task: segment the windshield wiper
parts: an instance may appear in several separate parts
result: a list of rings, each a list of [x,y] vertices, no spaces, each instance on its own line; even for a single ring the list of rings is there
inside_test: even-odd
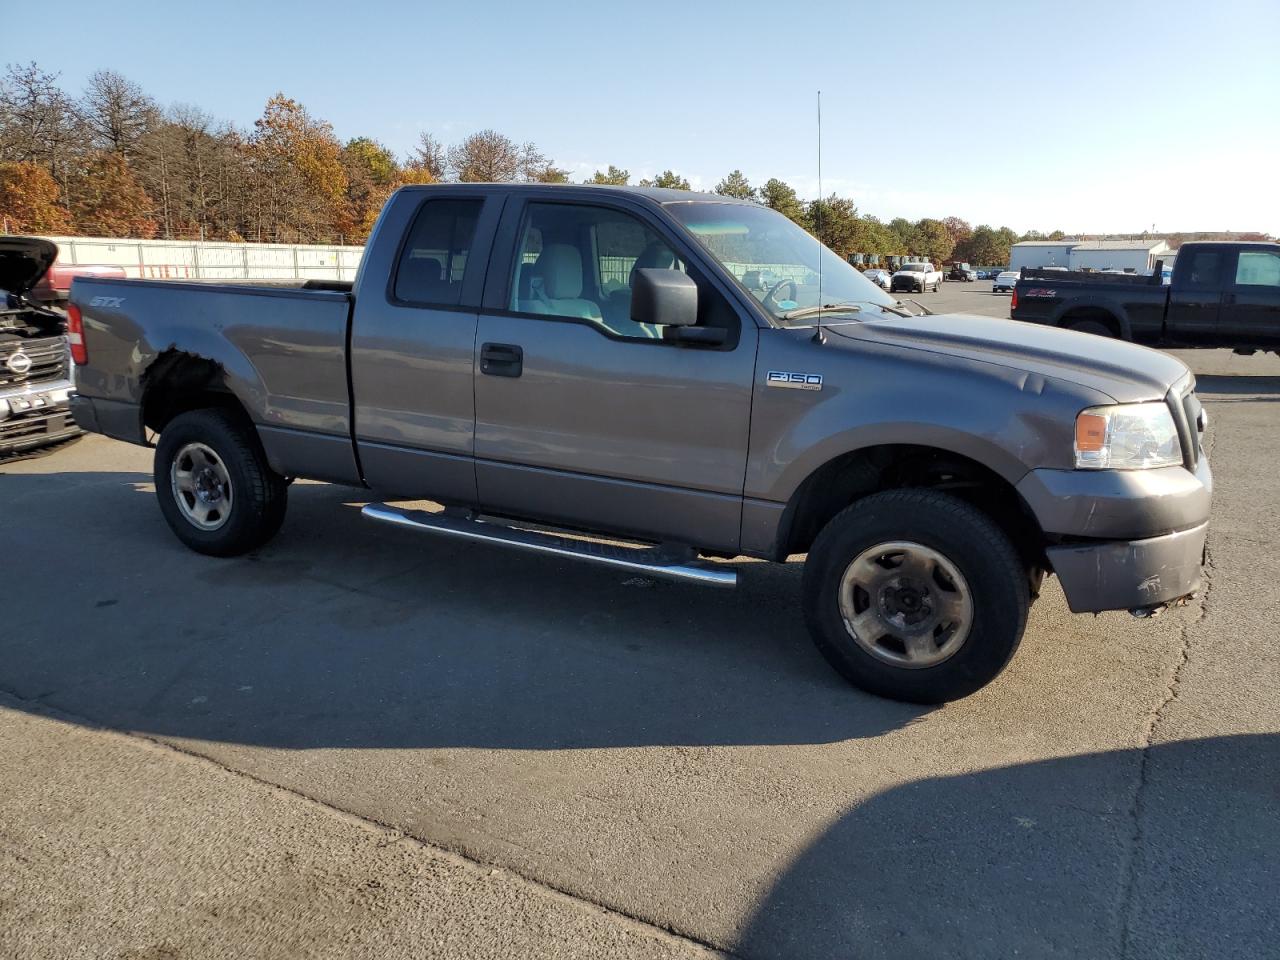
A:
[[[782,319],[787,321],[829,312],[857,312],[861,310],[860,303],[870,303],[870,301],[846,301],[848,302],[832,303],[821,306],[813,306],[794,309],[781,315]]]

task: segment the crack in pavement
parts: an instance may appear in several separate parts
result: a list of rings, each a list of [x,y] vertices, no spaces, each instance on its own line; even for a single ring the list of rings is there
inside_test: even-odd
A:
[[[241,779],[290,799],[312,805],[328,814],[380,836],[375,845],[408,844],[455,863],[491,876],[499,871],[557,899],[591,907],[626,924],[642,928],[652,934],[705,950],[729,960],[743,960],[738,954],[689,934],[597,900],[516,871],[501,863],[479,859],[457,849],[426,841],[388,823],[344,808],[223,763],[217,759],[181,745],[140,733],[114,729],[85,716],[73,713],[5,688],[0,688],[0,708],[6,698],[21,705],[24,711],[87,729],[107,737],[123,739],[139,748],[153,750],[194,763],[211,767],[229,776]]]
[[[1132,828],[1129,859],[1126,868],[1119,911],[1121,922],[1119,960],[1128,960],[1136,888],[1140,871],[1145,840],[1143,821],[1146,813],[1145,796],[1149,778],[1149,767],[1152,743],[1168,708],[1178,698],[1182,672],[1190,660],[1191,632],[1206,619],[1209,609],[1209,600],[1213,585],[1214,564],[1210,539],[1206,536],[1205,553],[1204,585],[1199,597],[1197,616],[1181,624],[1177,661],[1169,677],[1162,699],[1148,715],[1142,734],[1142,747],[1136,784],[1129,812]],[[1210,435],[1201,455],[1208,458],[1212,451],[1214,436]]]

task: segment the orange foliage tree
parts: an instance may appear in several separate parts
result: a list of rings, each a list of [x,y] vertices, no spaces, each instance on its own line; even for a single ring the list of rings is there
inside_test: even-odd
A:
[[[59,189],[55,180],[46,168],[33,162],[0,164],[0,228],[9,233],[60,234],[70,231],[70,221],[66,210],[59,202]]]

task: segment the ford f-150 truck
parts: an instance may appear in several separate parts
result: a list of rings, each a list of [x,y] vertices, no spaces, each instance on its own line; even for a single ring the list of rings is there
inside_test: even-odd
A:
[[[1261,350],[1280,351],[1280,244],[1241,242],[1196,242],[1184,244],[1177,253],[1170,284],[1165,285],[1159,269],[1151,276],[1034,270],[1024,270],[1015,287],[1010,316],[1016,320],[1046,324],[1155,346],[1229,348],[1246,353]]]
[[[607,564],[618,569],[727,587],[737,579],[726,559],[741,555],[780,562],[804,552],[803,613],[816,644],[838,671],[867,690],[907,700],[937,703],[970,694],[997,675],[1015,651],[1045,573],[1057,574],[1072,610],[1154,613],[1199,589],[1212,482],[1200,440],[1205,424],[1189,370],[1175,358],[1128,344],[982,317],[915,316],[785,217],[755,203],[681,191],[575,186],[464,184],[401,188],[385,205],[353,284],[310,284],[298,289],[153,281],[75,280],[68,329],[78,369],[77,419],[89,429],[141,445],[155,440],[155,490],[166,522],[189,548],[221,557],[258,548],[281,527],[291,477],[369,487],[375,500],[425,499],[444,505],[439,512],[371,502],[364,514],[400,528]]]
[[[57,257],[57,246],[48,240],[24,237],[0,237],[0,420],[0,461],[77,437],[81,432],[71,416],[68,398],[73,389],[70,358],[63,331],[64,315],[35,303],[28,295]]]

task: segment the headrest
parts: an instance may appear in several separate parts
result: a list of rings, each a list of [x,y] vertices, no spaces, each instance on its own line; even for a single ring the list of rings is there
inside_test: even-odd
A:
[[[536,273],[541,279],[545,295],[551,299],[572,299],[580,297],[582,292],[582,266],[579,251],[569,244],[556,243],[545,246],[536,263]]]

